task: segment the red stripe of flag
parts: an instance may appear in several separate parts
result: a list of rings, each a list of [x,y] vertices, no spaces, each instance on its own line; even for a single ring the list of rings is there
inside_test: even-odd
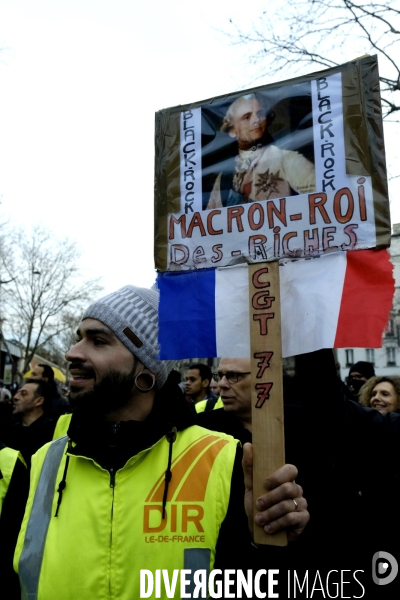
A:
[[[347,252],[347,263],[337,329],[334,346],[339,348],[348,347],[377,348],[382,347],[382,337],[384,329],[387,324],[392,306],[394,291],[393,266],[389,259],[390,255],[386,250],[363,250]]]

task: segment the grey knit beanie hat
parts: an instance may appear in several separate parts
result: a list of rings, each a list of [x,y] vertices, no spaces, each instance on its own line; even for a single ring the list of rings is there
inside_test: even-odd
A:
[[[154,290],[129,285],[96,301],[84,313],[81,319],[92,318],[100,321],[110,329],[114,334],[155,376],[158,388],[163,386],[173,366],[173,361],[161,361],[157,359],[159,351],[158,338],[158,309],[159,293]]]

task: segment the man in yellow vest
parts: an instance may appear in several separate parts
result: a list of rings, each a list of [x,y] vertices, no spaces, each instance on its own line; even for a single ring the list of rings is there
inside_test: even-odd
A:
[[[182,597],[182,585],[186,594],[195,588],[194,572],[209,572],[218,562],[218,552],[233,545],[239,532],[242,541],[247,519],[242,508],[235,512],[238,503],[230,500],[236,489],[242,489],[243,481],[236,441],[230,436],[208,431],[194,424],[195,416],[188,411],[179,388],[167,380],[172,363],[158,360],[158,294],[154,290],[127,286],[93,303],[85,312],[78,329],[76,343],[66,354],[72,379],[70,400],[74,410],[67,434],[40,449],[33,457],[29,498],[15,554],[14,565],[19,574],[23,598],[28,600],[84,600]],[[286,465],[270,477],[256,521],[261,518],[271,533],[287,526],[289,538],[296,538],[309,519],[301,488],[293,481],[298,471],[291,465]],[[247,501],[252,506],[251,479],[247,468]],[[145,597],[141,593],[146,575],[148,584]],[[173,577],[180,571],[180,587]],[[149,590],[151,577],[155,582],[154,591]]]
[[[211,401],[207,399],[196,403],[195,405],[195,409],[197,413],[207,412],[211,410],[216,410],[224,406],[220,396],[220,390],[218,384],[212,376],[211,380],[210,387],[211,394],[212,393],[216,399]]]
[[[20,596],[20,590],[17,577],[12,567],[14,550],[23,514],[29,485],[29,474],[21,455],[18,451],[8,447],[0,442],[0,557],[2,590],[7,590],[7,600],[17,600]]]

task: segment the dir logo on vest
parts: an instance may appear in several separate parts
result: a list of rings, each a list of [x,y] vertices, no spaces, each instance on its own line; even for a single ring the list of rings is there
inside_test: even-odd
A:
[[[161,506],[155,505],[145,504],[144,508],[143,529],[144,533],[157,533],[163,531],[168,526],[168,531],[172,533],[181,532],[187,532],[191,523],[193,532],[205,532],[201,522],[204,517],[204,510],[201,505],[195,504],[171,503],[165,510],[165,518],[161,519],[163,510]]]
[[[167,498],[164,498],[165,490],[165,468],[155,476],[155,480],[149,482],[149,491],[145,499],[143,517],[143,534],[153,534],[152,538],[146,538],[146,542],[151,541],[196,542],[205,540],[206,522],[210,531],[217,531],[217,524],[212,520],[216,514],[216,504],[211,494],[211,500],[207,499],[207,491],[212,475],[215,462],[222,449],[228,444],[227,440],[211,434],[204,434],[186,446],[172,463],[171,472],[172,473],[168,488]],[[209,511],[205,510],[209,501]],[[154,537],[158,532],[163,535]],[[216,485],[215,480],[210,486]]]
[[[390,553],[383,551],[379,551],[374,554],[372,560],[372,574],[373,582],[378,585],[386,585],[391,583],[396,577],[398,573],[398,565],[397,561]]]

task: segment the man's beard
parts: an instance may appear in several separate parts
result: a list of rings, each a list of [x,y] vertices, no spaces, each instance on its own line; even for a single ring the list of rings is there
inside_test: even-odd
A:
[[[103,418],[110,412],[124,407],[128,402],[131,396],[135,378],[135,373],[133,369],[128,375],[111,369],[90,391],[77,393],[69,399],[72,411],[84,418],[94,419]]]

